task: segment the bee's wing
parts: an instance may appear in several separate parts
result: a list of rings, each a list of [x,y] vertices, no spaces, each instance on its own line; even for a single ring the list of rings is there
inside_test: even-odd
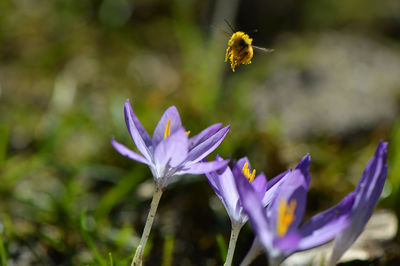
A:
[[[270,53],[274,51],[274,49],[269,49],[265,48],[252,45],[253,48],[259,51],[267,53]]]
[[[211,27],[215,29],[228,36],[231,36],[231,34],[229,33],[217,26],[211,25]]]
[[[224,19],[225,22],[231,30],[232,31],[232,35],[235,31],[234,29],[227,19]]]

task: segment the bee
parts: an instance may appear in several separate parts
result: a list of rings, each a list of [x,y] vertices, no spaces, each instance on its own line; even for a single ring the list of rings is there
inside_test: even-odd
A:
[[[232,31],[232,35],[228,42],[228,47],[226,51],[225,62],[229,59],[231,64],[231,68],[233,72],[235,72],[235,68],[241,64],[250,64],[253,56],[253,49],[264,52],[269,53],[275,50],[271,49],[268,49],[261,47],[256,46],[252,44],[253,39],[249,37],[249,35],[242,31],[235,32],[232,27],[226,19],[225,21]],[[229,35],[226,31],[225,33]]]

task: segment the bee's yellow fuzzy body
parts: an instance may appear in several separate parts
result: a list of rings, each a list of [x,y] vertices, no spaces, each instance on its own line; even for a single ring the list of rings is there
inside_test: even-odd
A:
[[[225,62],[229,59],[231,64],[232,71],[234,72],[236,67],[242,64],[250,64],[253,56],[253,50],[252,43],[253,39],[243,32],[239,31],[234,33],[228,42],[228,49],[227,47]]]

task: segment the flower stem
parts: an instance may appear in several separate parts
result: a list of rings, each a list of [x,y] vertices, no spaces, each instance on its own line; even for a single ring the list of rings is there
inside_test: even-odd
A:
[[[141,266],[142,264],[142,260],[143,252],[145,248],[152,226],[160,199],[162,195],[163,191],[156,183],[156,187],[153,196],[151,204],[150,209],[142,236],[139,244],[136,250],[136,252],[131,264],[131,266]]]
[[[257,236],[254,240],[250,249],[240,264],[240,266],[247,266],[251,264],[261,253],[262,255],[262,248],[260,242],[259,243]]]
[[[226,260],[224,264],[224,266],[231,266],[235,249],[239,233],[243,225],[243,224],[236,223],[232,223],[232,226],[230,240],[227,255]]]

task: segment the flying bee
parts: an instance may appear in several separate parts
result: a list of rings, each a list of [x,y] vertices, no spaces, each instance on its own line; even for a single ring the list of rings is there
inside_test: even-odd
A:
[[[250,64],[253,56],[253,49],[264,52],[269,53],[275,50],[271,49],[268,49],[261,47],[256,46],[252,44],[253,39],[249,37],[249,35],[241,31],[235,32],[232,27],[226,19],[225,21],[232,31],[232,35],[228,42],[228,47],[226,51],[225,62],[229,59],[231,64],[232,71],[235,72],[235,68],[241,64]],[[225,30],[224,32],[229,35]]]

